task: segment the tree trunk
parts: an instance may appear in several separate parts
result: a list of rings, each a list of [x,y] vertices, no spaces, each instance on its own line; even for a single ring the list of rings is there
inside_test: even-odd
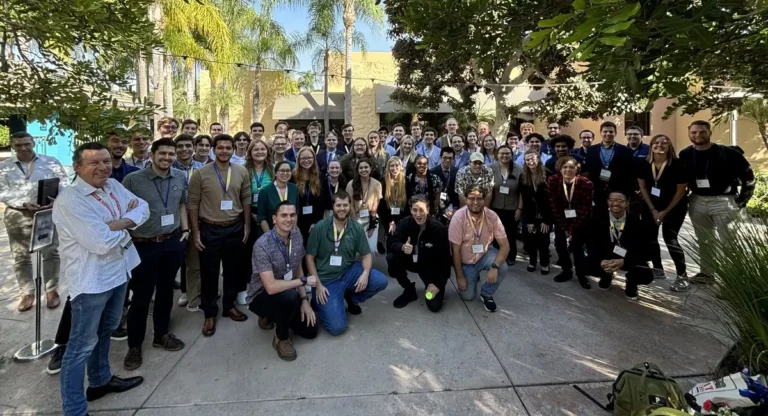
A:
[[[252,90],[253,97],[252,102],[252,115],[251,120],[252,122],[259,121],[261,117],[259,116],[260,106],[260,79],[261,71],[259,66],[257,65],[254,80]]]
[[[353,35],[355,20],[355,4],[354,0],[344,0],[344,5],[343,18],[345,29],[345,123],[351,123],[352,109],[352,56],[351,58],[352,50]]]
[[[768,150],[768,124],[762,126],[759,130],[760,130],[761,137],[767,150]]]
[[[326,48],[324,52],[324,108],[323,112],[324,122],[324,129],[323,131],[326,137],[327,137],[329,130],[329,69],[329,50]]]
[[[222,103],[219,113],[220,118],[219,122],[222,124],[224,133],[229,134],[230,129],[229,108],[229,103]],[[221,90],[226,91],[228,87],[227,81],[223,81],[221,85]]]
[[[147,62],[142,53],[139,53],[136,62],[136,75],[137,79],[136,92],[138,96],[142,103],[147,99],[148,95],[148,85]]]
[[[496,139],[501,142],[506,141],[506,135],[509,130],[509,117],[506,112],[505,95],[504,88],[498,91],[494,91],[495,109],[495,119],[492,131]]]
[[[174,110],[172,68],[172,57],[168,56],[165,56],[164,65],[164,98],[166,109],[166,115],[172,117],[174,116]]]
[[[192,62],[187,64],[187,70],[185,82],[185,91],[187,106],[187,110],[185,116],[188,118],[195,119],[197,118],[194,110],[196,102],[196,64],[193,59]]]
[[[164,82],[163,72],[164,68],[163,56],[163,52],[162,48],[156,47],[152,49],[152,67],[151,86],[153,93],[152,102],[160,107],[155,113],[154,118],[156,122],[165,115],[163,86]],[[162,33],[164,27],[162,6],[159,1],[155,1],[149,8],[149,16],[155,27],[156,33]],[[154,128],[155,138],[159,138],[159,130]]]

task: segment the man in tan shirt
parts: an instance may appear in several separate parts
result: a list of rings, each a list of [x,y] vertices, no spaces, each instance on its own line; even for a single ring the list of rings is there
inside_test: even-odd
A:
[[[219,269],[223,267],[223,295],[222,302],[223,316],[238,322],[247,321],[247,316],[239,311],[234,304],[237,293],[237,276],[244,245],[250,231],[250,217],[251,187],[249,175],[245,167],[229,163],[234,150],[234,140],[230,135],[220,134],[213,139],[215,162],[202,167],[190,179],[188,195],[188,205],[193,242],[200,252],[201,286],[201,308],[206,316],[202,332],[204,336],[212,336],[216,329],[218,283]]]

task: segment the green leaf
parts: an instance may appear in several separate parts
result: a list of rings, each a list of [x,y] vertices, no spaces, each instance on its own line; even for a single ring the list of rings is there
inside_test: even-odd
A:
[[[611,18],[606,21],[605,24],[610,25],[625,21],[639,12],[640,8],[640,3],[632,3],[626,5],[622,8]]]
[[[712,35],[709,31],[700,24],[695,24],[697,25],[692,26],[690,30],[691,31],[690,35],[695,42],[702,47],[711,47],[714,43]]]
[[[546,19],[539,21],[538,26],[542,28],[549,28],[553,27],[558,26],[570,19],[573,15],[573,13],[566,14],[562,14],[555,17],[551,19]]]
[[[550,35],[553,29],[549,28],[551,29],[546,29],[537,31],[530,34],[530,38],[533,40],[537,40],[545,38]]]
[[[626,37],[608,36],[604,36],[606,37],[600,37],[598,40],[602,43],[611,46],[616,46],[614,47],[622,46],[624,45],[627,39]]]
[[[581,11],[585,9],[586,7],[586,0],[575,0],[572,4],[573,8],[578,11]]]
[[[627,29],[636,21],[634,19],[628,21],[622,22],[608,27],[602,30],[603,33],[611,34],[626,30]]]
[[[546,41],[551,34],[552,29],[547,29],[545,30],[539,31],[531,33],[530,38],[524,46],[524,50],[531,50],[539,46]]]
[[[583,40],[593,33],[591,29],[586,30],[576,31],[569,36],[561,40],[561,43],[567,44],[572,43],[579,42]]]
[[[627,70],[627,81],[630,87],[633,91],[638,92],[640,91],[640,87],[635,69],[631,67],[630,66]]]

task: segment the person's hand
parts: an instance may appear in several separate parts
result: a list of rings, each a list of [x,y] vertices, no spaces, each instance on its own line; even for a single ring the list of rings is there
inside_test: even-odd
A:
[[[465,291],[467,288],[467,281],[465,277],[463,276],[459,277],[458,275],[457,278],[457,285],[459,290],[461,291]]]
[[[126,212],[129,212],[137,207],[138,207],[139,203],[137,199],[133,199],[128,203]]]
[[[247,242],[249,237],[250,231],[250,226],[248,225],[244,225],[244,233],[243,231],[244,236],[242,241],[245,245]],[[289,238],[290,240],[290,236],[289,234]]]
[[[445,213],[446,217],[450,218],[449,219],[453,217],[454,211],[452,210],[446,210]]]
[[[490,268],[488,272],[487,277],[487,283],[493,284],[497,283],[498,279],[498,269],[494,268]]]
[[[367,287],[369,274],[365,270],[357,281],[355,285],[355,292],[358,293],[364,291]]]
[[[36,203],[32,202],[27,202],[22,204],[22,207],[27,210],[32,211],[32,212],[40,210],[42,207]]]
[[[654,216],[656,220],[657,224],[661,224],[668,213],[667,209],[662,211],[656,211]]]
[[[573,236],[571,232],[567,232],[566,234],[567,238],[567,242],[570,246]]]
[[[328,289],[322,285],[322,283],[318,280],[316,283],[316,292],[317,300],[321,305],[325,305],[326,304],[328,299],[329,293]]]
[[[201,241],[201,237],[199,231],[195,233],[193,233],[193,238],[194,244],[198,251],[203,251],[205,248]]]
[[[306,284],[311,287],[317,287],[318,283],[317,277],[314,275],[309,275],[311,276],[307,276],[307,282]]]
[[[369,229],[366,233],[368,238],[371,238],[373,235],[374,229]]]
[[[541,233],[545,234],[549,233],[549,225],[542,223],[540,227],[540,229]]]
[[[533,224],[528,224],[527,227],[529,233],[534,233],[535,231],[535,225]]]
[[[308,232],[311,233],[315,225],[314,223],[312,224],[311,224]]]
[[[314,326],[316,322],[316,318],[315,314],[308,301],[304,299],[301,304],[300,310],[301,314],[301,322],[306,322],[307,326]]]
[[[624,266],[624,259],[617,259],[615,260],[614,261],[614,267],[615,267],[614,271],[617,271],[623,268]]]
[[[189,231],[185,231],[187,232],[182,232],[181,235],[180,241],[183,242],[188,240],[190,233]]]
[[[522,209],[517,208],[514,215],[515,221],[520,221],[522,214]]]
[[[406,242],[403,244],[402,249],[403,253],[407,255],[408,255],[412,254],[413,250],[413,246],[410,243],[410,237],[408,237]]]
[[[438,288],[433,284],[429,284],[426,289],[426,291],[432,293],[432,295],[437,295],[435,294],[439,293],[440,289]]]
[[[601,268],[606,271],[610,271],[608,270],[611,265],[611,261],[607,260],[603,260],[600,264]]]
[[[395,223],[393,220],[392,222],[390,222],[388,230],[389,234],[394,234],[395,230],[396,230]]]

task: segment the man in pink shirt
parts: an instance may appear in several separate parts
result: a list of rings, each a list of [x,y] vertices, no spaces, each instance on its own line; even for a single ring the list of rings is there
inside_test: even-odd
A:
[[[497,214],[485,206],[486,189],[471,185],[464,195],[467,201],[467,205],[456,211],[449,225],[449,239],[452,246],[453,261],[460,297],[466,301],[470,301],[475,298],[477,291],[477,285],[481,271],[487,271],[487,278],[480,291],[480,297],[486,310],[494,313],[497,307],[492,297],[507,273],[506,257],[510,248],[505,230]],[[491,245],[495,239],[500,248],[497,249]]]

